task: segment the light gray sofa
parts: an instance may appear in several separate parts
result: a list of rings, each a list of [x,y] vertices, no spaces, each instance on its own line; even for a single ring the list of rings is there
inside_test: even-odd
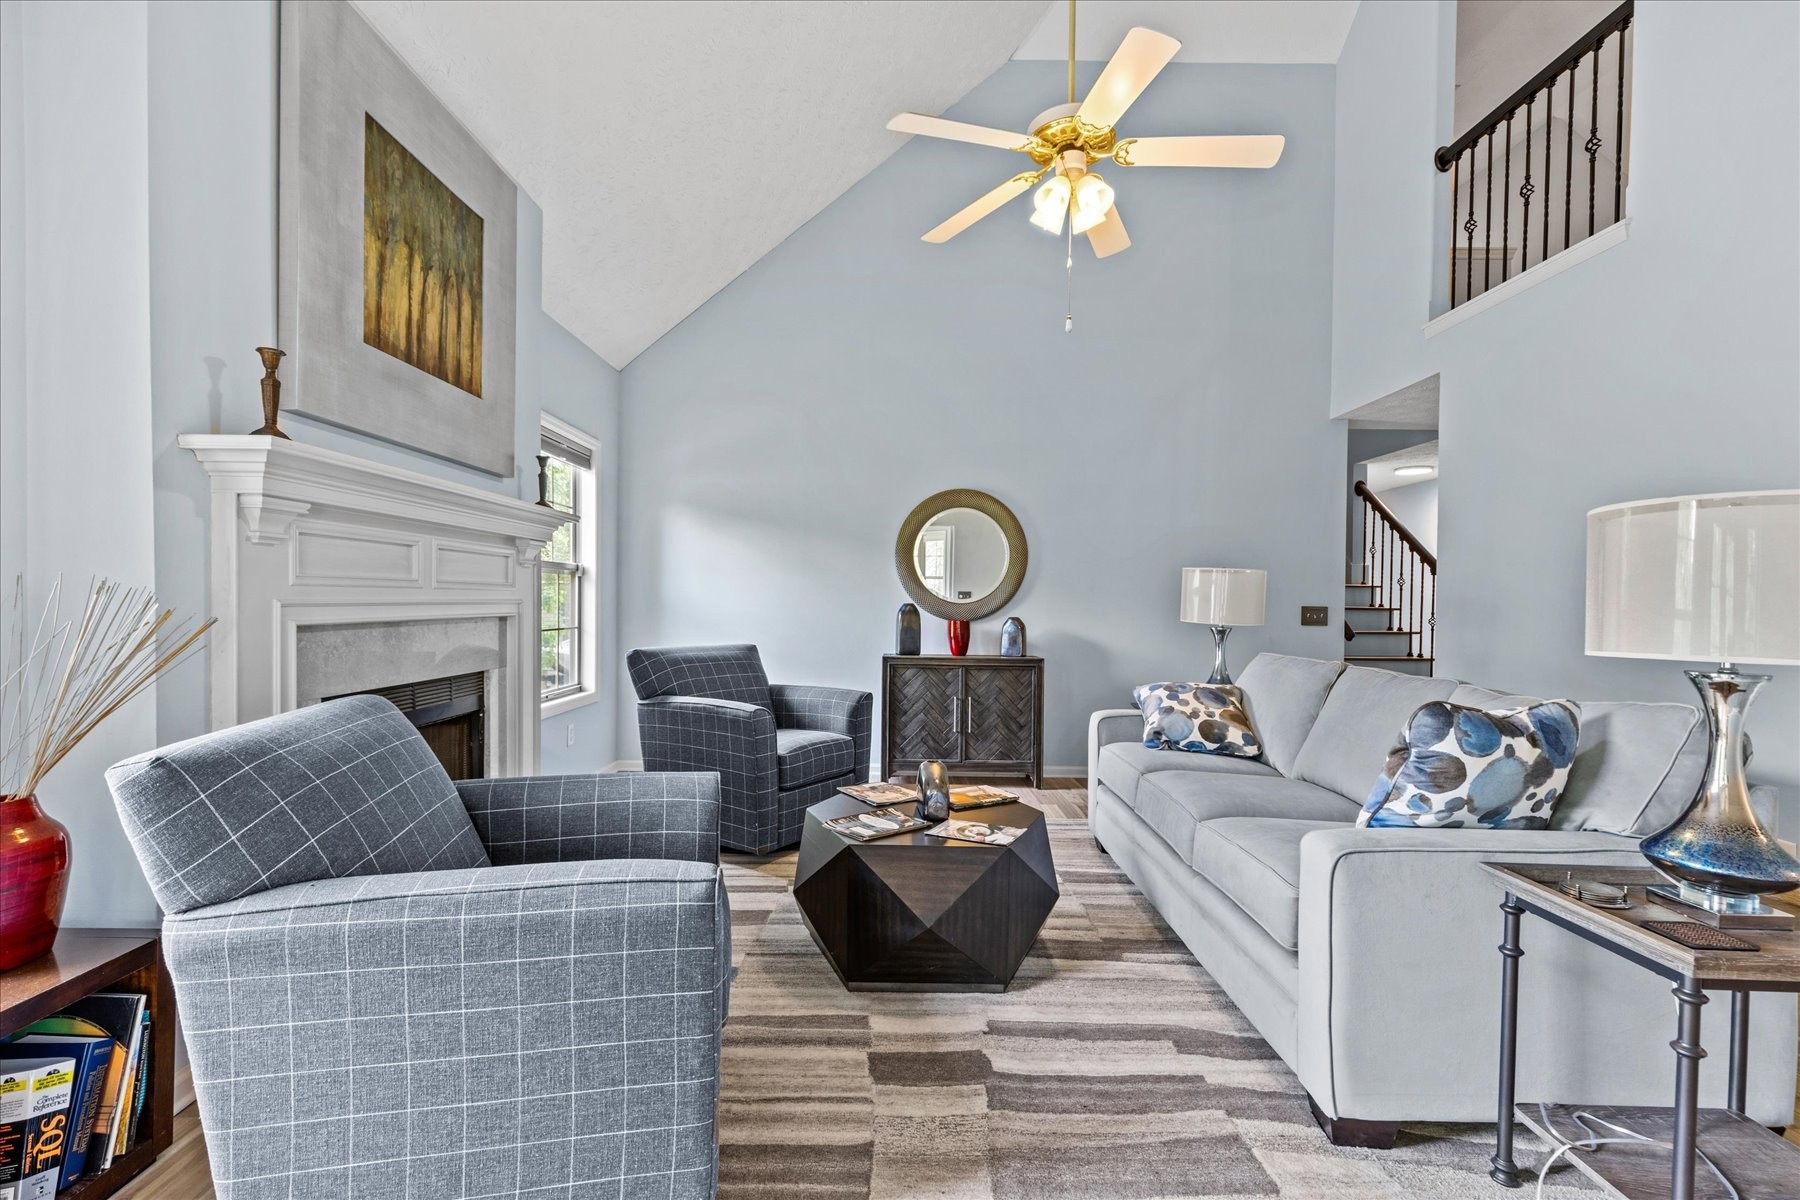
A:
[[[1583,702],[1579,752],[1552,830],[1354,828],[1354,821],[1400,729],[1417,706],[1438,698],[1495,709],[1525,701],[1448,679],[1411,676],[1317,660],[1262,654],[1238,680],[1265,753],[1260,761],[1145,747],[1137,709],[1093,713],[1089,737],[1090,827],[1097,838],[1302,1082],[1324,1130],[1338,1143],[1390,1145],[1399,1121],[1487,1122],[1494,1120],[1498,1063],[1500,890],[1478,866],[1481,861],[1576,861],[1642,866],[1636,840],[1671,820],[1694,797],[1706,760],[1705,728],[1695,709],[1679,704]],[[1522,932],[1519,1098],[1557,1102],[1667,1105],[1672,1099],[1676,1007],[1665,980],[1542,921],[1528,917]],[[1752,1006],[1748,1116],[1775,1127],[1792,1121],[1797,1008],[1789,996],[1760,996]],[[1724,1104],[1726,1056],[1718,1052],[1702,1063],[1702,1105]],[[1729,1004],[1705,1009],[1703,1044],[1725,1047]]]

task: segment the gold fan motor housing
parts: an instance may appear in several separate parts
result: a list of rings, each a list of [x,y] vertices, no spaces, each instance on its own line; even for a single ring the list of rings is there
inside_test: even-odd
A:
[[[1024,149],[1040,167],[1048,167],[1069,150],[1083,151],[1089,164],[1113,155],[1116,141],[1115,130],[1109,126],[1095,126],[1077,118],[1078,103],[1055,106],[1038,115],[1032,122],[1033,142]]]

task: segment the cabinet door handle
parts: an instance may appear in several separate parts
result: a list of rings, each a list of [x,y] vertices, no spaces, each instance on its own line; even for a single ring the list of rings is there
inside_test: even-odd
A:
[[[962,732],[960,717],[961,697],[953,697],[952,708],[952,728],[951,732],[958,733]]]

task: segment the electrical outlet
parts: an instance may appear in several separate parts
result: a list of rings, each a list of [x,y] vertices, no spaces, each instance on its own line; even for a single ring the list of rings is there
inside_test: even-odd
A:
[[[573,747],[576,741],[576,732],[572,721],[566,728],[566,746]]]
[[[1329,624],[1329,606],[1302,606],[1300,625],[1305,626],[1325,626]]]

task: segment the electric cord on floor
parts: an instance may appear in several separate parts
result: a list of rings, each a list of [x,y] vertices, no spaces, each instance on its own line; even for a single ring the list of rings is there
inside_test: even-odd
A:
[[[1545,1133],[1556,1145],[1555,1149],[1539,1168],[1535,1200],[1543,1200],[1544,1188],[1552,1167],[1559,1158],[1572,1150],[1592,1150],[1608,1144],[1649,1144],[1673,1152],[1673,1145],[1599,1118],[1588,1112],[1577,1110],[1571,1114],[1571,1121],[1591,1136],[1578,1140],[1565,1140],[1554,1130],[1547,1103],[1539,1103],[1539,1110]],[[1704,1164],[1725,1188],[1729,1200],[1741,1200],[1740,1194],[1722,1170],[1696,1144],[1695,1157]],[[1593,1126],[1600,1126],[1623,1137],[1601,1137]]]

